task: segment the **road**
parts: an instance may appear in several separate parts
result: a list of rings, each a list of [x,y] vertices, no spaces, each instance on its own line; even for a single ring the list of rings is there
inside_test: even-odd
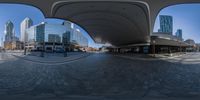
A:
[[[14,100],[17,98],[26,100],[32,98],[38,100],[56,100],[60,99],[63,100],[67,98],[74,100],[131,100],[134,98],[140,98],[136,100],[140,100],[153,98],[152,100],[157,100],[154,98],[159,98],[158,100],[167,100],[167,98],[177,100],[177,98],[181,98],[180,100],[186,100],[182,98],[190,98],[191,97],[199,100],[200,96],[200,66],[199,62],[200,54],[198,53],[192,53],[176,58],[164,59],[150,60],[128,59],[123,57],[115,56],[111,54],[93,54],[87,57],[78,60],[73,62],[57,65],[50,65],[32,62],[1,53],[0,58],[5,60],[0,60],[0,98],[4,98],[2,100],[10,99]]]

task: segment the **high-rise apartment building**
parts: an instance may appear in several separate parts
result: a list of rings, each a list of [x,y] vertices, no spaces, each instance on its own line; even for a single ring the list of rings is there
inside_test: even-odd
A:
[[[33,24],[33,21],[29,18],[28,17],[24,19],[21,23],[20,30],[21,28],[20,32],[21,31],[20,37],[20,41],[25,42],[29,41],[28,40],[28,34],[26,33],[26,29],[30,28]]]

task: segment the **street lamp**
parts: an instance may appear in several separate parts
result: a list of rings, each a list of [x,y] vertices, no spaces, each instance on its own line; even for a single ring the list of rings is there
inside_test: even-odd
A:
[[[37,26],[37,30],[41,32],[42,36],[41,34],[42,40],[41,38],[40,42],[42,45],[41,55],[39,56],[44,57],[45,47],[45,24],[46,23],[42,24],[39,26]]]
[[[64,57],[65,57],[69,56],[67,54],[66,45],[63,41],[62,45],[63,44],[64,53]]]
[[[180,52],[182,52],[181,41],[180,42]]]
[[[155,58],[155,47],[156,41],[155,40],[151,41],[153,42],[153,54]]]
[[[24,55],[26,55],[26,42],[24,42]]]
[[[68,37],[68,36],[67,32],[65,32],[62,37],[62,43],[64,51],[64,57],[65,57],[69,56],[67,54],[66,45],[69,46]]]
[[[45,43],[43,41],[42,43],[42,48],[40,57],[44,57],[44,53],[45,49],[44,51],[45,47]]]
[[[42,42],[42,46],[41,55],[39,56],[44,57],[45,47],[45,40],[43,35]]]

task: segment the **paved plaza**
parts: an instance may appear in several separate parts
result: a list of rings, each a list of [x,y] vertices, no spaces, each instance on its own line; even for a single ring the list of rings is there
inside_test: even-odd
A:
[[[189,53],[178,57],[174,57],[164,59],[156,58],[145,58],[152,60],[137,59],[133,59],[139,56],[126,57],[116,56],[112,54],[98,53],[94,53],[76,60],[72,62],[56,64],[52,64],[39,63],[26,60],[19,57],[16,57],[11,54],[0,53],[0,96],[1,100],[19,100],[17,99],[24,100],[85,100],[152,100],[199,100],[200,96],[200,53]]]

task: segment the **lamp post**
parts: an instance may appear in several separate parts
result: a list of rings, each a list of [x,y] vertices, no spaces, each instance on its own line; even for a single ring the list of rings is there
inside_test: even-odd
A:
[[[45,23],[42,24],[38,26],[37,27],[37,31],[40,32],[42,39],[40,39],[40,43],[42,46],[41,54],[40,57],[44,57],[45,47]]]
[[[44,57],[44,53],[45,49],[44,51],[45,47],[45,43],[43,41],[42,43],[42,48],[40,57]]]
[[[63,50],[64,57],[65,57],[69,56],[67,55],[66,44],[68,47],[69,42],[68,41],[69,38],[67,32],[65,32],[62,37],[62,43],[64,51]]]
[[[44,35],[43,33],[42,44],[42,46],[41,55],[39,56],[44,57],[45,47],[45,41],[44,37],[45,39]]]
[[[63,42],[64,55],[64,57],[65,57],[69,56],[67,55],[66,44]]]
[[[180,52],[182,52],[181,41],[180,42]]]
[[[24,55],[26,55],[26,42],[24,42]]]
[[[44,57],[45,47],[45,42],[44,35],[43,33],[42,44],[42,48],[40,57]]]
[[[155,45],[156,41],[155,40],[151,41],[153,42],[153,54],[155,58]]]

